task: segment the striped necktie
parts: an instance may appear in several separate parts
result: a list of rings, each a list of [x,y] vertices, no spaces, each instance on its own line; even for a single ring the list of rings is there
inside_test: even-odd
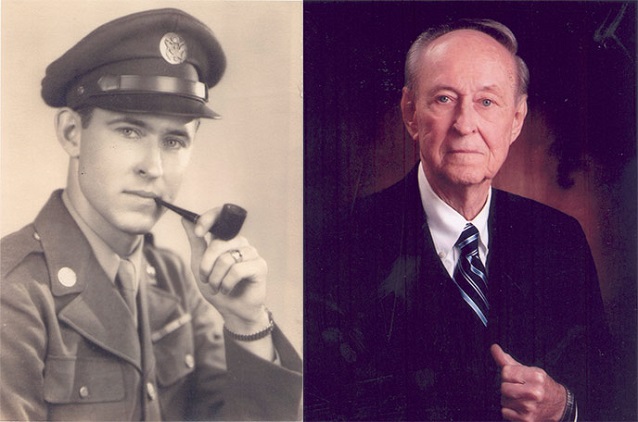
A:
[[[480,259],[478,251],[478,245],[479,233],[475,226],[468,222],[455,245],[460,251],[460,255],[454,271],[453,279],[466,303],[468,304],[480,319],[484,326],[487,326],[489,306],[487,297],[488,287],[485,268]]]
[[[132,262],[126,259],[122,259],[118,268],[116,283],[124,300],[128,307],[135,322],[137,322],[136,297],[137,290],[135,284],[135,268]]]

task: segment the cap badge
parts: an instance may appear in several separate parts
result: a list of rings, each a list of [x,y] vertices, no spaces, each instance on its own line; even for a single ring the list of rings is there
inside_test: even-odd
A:
[[[187,46],[185,40],[180,36],[174,33],[166,33],[160,41],[159,48],[163,58],[170,64],[181,64],[187,59]]]

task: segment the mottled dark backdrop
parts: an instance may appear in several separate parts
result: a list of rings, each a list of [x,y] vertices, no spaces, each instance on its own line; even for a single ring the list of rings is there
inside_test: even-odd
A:
[[[312,283],[313,256],[323,253],[318,247],[348,212],[355,199],[388,186],[402,178],[417,161],[415,146],[404,132],[398,105],[402,89],[404,56],[410,44],[427,26],[462,17],[484,17],[498,20],[510,27],[519,39],[520,52],[531,70],[529,113],[525,127],[495,183],[497,187],[538,200],[576,217],[584,228],[596,262],[611,329],[626,370],[614,375],[619,380],[618,402],[626,420],[636,420],[636,236],[636,3],[612,2],[445,2],[305,2],[304,7],[304,222],[306,283]],[[306,350],[306,359],[312,359],[312,351]],[[313,374],[306,374],[309,383]]]

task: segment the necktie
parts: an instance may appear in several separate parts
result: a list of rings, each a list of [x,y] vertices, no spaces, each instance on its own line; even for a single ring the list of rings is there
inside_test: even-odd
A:
[[[472,309],[480,319],[484,326],[487,326],[487,321],[489,306],[487,296],[488,288],[485,268],[479,257],[478,248],[479,233],[475,226],[468,222],[455,245],[460,249],[460,255],[454,271],[454,275],[453,279],[460,291],[461,295],[465,301]]]
[[[121,294],[129,309],[134,320],[137,321],[136,308],[136,297],[135,274],[135,268],[131,261],[125,259],[121,259],[117,274],[117,284]]]

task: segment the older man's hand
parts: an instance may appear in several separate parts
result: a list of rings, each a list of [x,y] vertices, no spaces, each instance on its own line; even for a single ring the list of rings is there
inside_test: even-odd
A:
[[[541,368],[525,366],[518,362],[508,354],[497,344],[493,344],[489,349],[497,365],[501,368],[501,402],[503,419],[514,421],[560,421],[566,405],[566,390],[564,386],[556,382]]]

